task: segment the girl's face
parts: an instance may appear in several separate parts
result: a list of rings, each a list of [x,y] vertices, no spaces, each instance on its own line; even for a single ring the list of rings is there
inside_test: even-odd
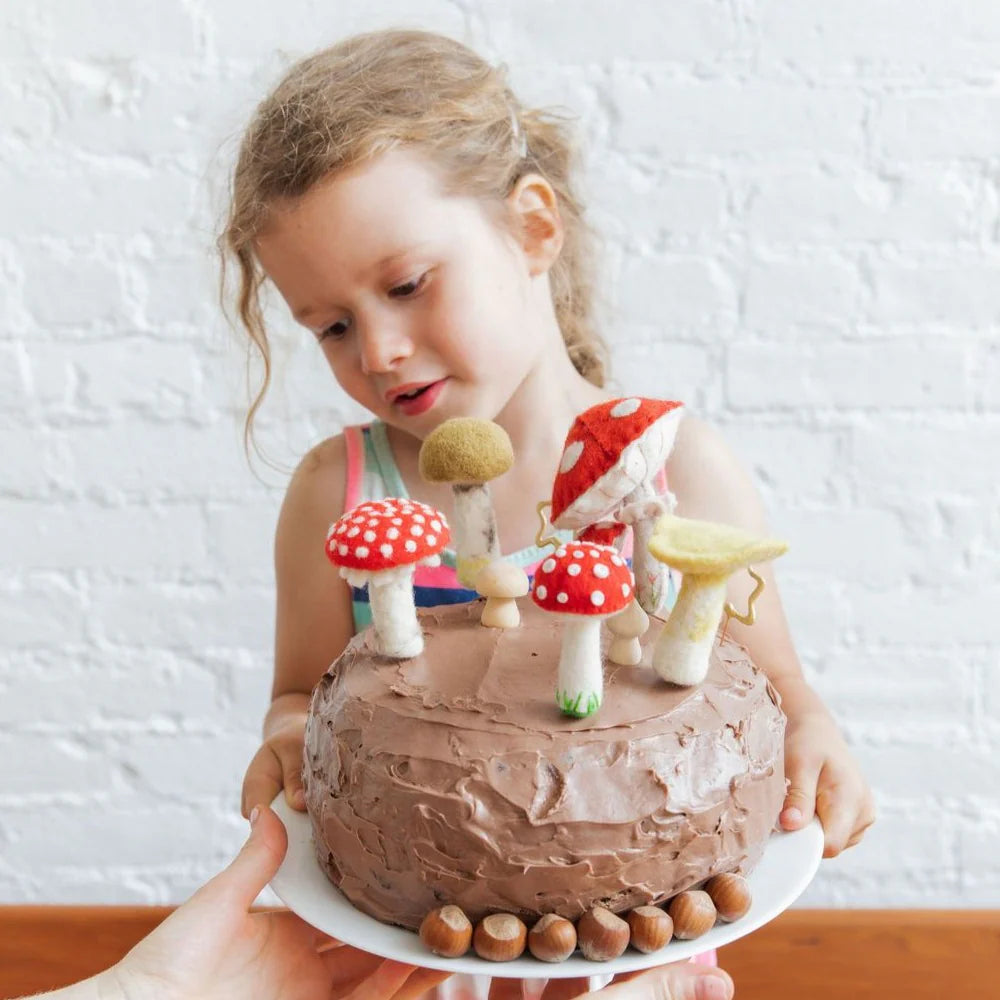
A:
[[[495,419],[542,356],[546,342],[541,321],[549,295],[545,270],[475,199],[444,194],[437,174],[415,153],[398,149],[320,184],[294,204],[277,210],[257,245],[258,259],[296,317],[316,338],[336,378],[349,395],[381,419],[421,439],[446,418],[460,415]]]

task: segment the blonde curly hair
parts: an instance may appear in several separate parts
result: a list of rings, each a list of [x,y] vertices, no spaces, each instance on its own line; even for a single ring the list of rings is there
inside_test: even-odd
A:
[[[257,109],[243,136],[232,176],[228,216],[217,243],[222,265],[221,290],[224,306],[228,298],[227,261],[234,262],[240,280],[232,302],[249,337],[248,350],[256,348],[263,364],[263,379],[248,411],[244,430],[247,447],[253,440],[253,422],[271,382],[271,349],[264,323],[260,292],[265,277],[254,253],[254,242],[265,226],[272,205],[302,196],[325,177],[401,144],[417,147],[442,170],[448,189],[499,204],[526,172],[542,173],[556,193],[564,231],[564,246],[549,275],[554,309],[570,357],[577,370],[594,385],[604,386],[606,350],[593,319],[593,237],[571,182],[576,159],[567,121],[554,113],[523,108],[509,88],[504,70],[491,66],[469,48],[447,37],[422,31],[386,30],[352,37],[296,63]]]

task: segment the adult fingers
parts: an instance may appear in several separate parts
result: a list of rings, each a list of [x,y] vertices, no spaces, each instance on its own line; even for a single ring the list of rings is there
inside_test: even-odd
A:
[[[516,978],[494,977],[489,986],[488,996],[489,1000],[522,1000],[523,994],[522,981]]]
[[[779,818],[780,826],[786,830],[796,830],[802,828],[812,819],[815,812],[815,795],[822,762],[819,758],[792,754],[786,761],[786,776],[790,782]]]
[[[416,968],[394,995],[393,1000],[416,1000],[430,990],[452,976],[454,974],[449,971],[420,968]]]
[[[657,967],[625,982],[618,982],[600,991],[586,995],[597,1000],[731,1000],[734,993],[733,981],[724,970],[714,967],[696,965],[692,963],[678,963],[672,965]]]
[[[252,821],[250,835],[237,856],[226,869],[209,881],[197,894],[203,898],[225,897],[227,902],[247,911],[261,891],[270,881],[278,870],[287,850],[287,833],[279,818],[267,806],[259,807]]]
[[[587,993],[590,988],[590,977],[566,977],[568,978],[550,979],[541,995],[541,1000],[572,1000]]]
[[[394,996],[404,985],[409,977],[415,970],[415,966],[387,959],[382,961],[375,969],[351,990],[343,995],[345,1000],[385,1000]]]

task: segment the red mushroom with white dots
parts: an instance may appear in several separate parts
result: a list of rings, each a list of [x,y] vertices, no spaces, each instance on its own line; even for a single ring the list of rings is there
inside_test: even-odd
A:
[[[542,561],[534,576],[532,599],[542,610],[558,614],[565,624],[558,667],[556,700],[564,714],[583,718],[600,708],[603,697],[603,668],[600,647],[600,622],[629,605],[634,591],[632,574],[621,555],[608,547],[578,541],[566,543]]]
[[[653,482],[671,452],[683,411],[682,403],[671,401],[629,397],[600,403],[578,415],[568,434],[552,493],[551,523],[557,528],[584,531],[590,526],[613,520],[634,526],[633,565],[639,603],[647,613],[657,613],[666,589],[667,570],[649,556],[647,548],[656,517],[672,510],[673,497],[657,497]]]
[[[410,499],[389,498],[363,503],[344,513],[329,529],[325,550],[329,559],[352,586],[368,588],[378,652],[384,656],[401,659],[417,656],[423,651],[423,636],[416,615],[412,584],[413,572],[418,564],[439,565],[439,555],[450,539],[449,527],[443,513],[430,506]]]

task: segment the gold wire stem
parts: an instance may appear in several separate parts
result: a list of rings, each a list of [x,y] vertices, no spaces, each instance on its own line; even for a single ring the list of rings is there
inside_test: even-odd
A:
[[[551,509],[551,501],[542,501],[537,504],[536,509],[540,522],[540,527],[535,537],[536,546],[540,548],[549,545],[558,548],[561,543],[561,539],[554,535],[545,535],[546,531],[552,528],[544,509],[546,508]]]
[[[755,622],[756,618],[755,603],[765,589],[765,583],[762,577],[755,572],[752,567],[747,567],[747,572],[756,581],[756,585],[748,598],[746,613],[740,614],[730,602],[726,602],[724,609],[726,616],[726,621],[723,631],[723,639],[730,619],[734,618],[747,626],[752,626]]]

